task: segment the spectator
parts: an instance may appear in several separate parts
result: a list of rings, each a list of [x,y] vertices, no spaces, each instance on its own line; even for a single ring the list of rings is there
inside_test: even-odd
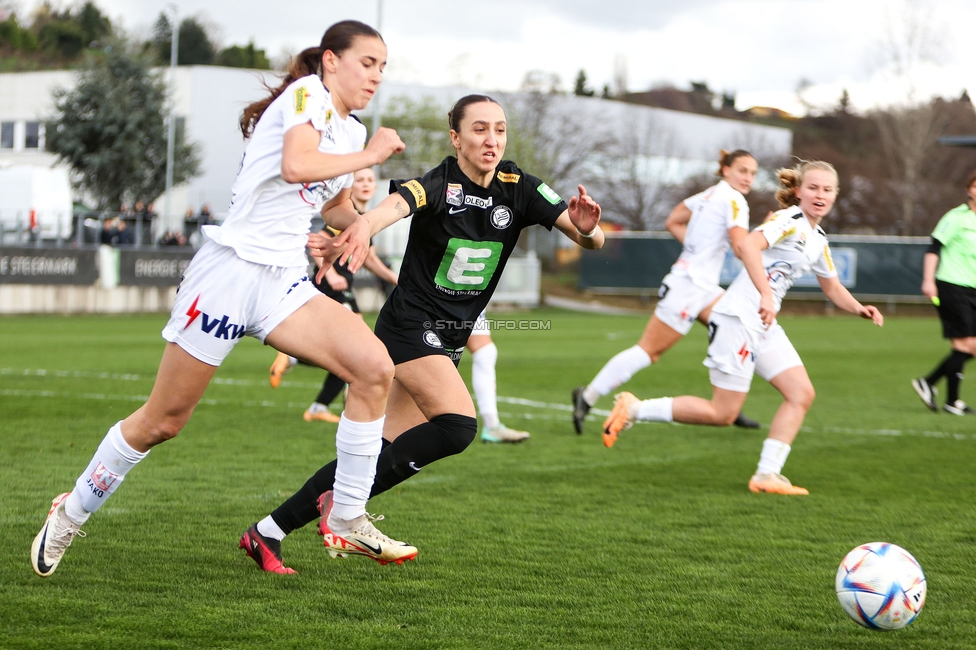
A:
[[[180,231],[169,231],[163,235],[159,243],[162,246],[184,246],[188,243],[186,237]]]
[[[201,207],[200,212],[198,216],[198,222],[200,226],[212,224],[213,223],[213,219],[211,211],[209,204],[203,204]]]
[[[127,222],[123,219],[119,219],[116,228],[117,241],[115,243],[119,245],[131,245],[135,243],[133,231],[128,228]]]
[[[104,245],[115,245],[119,243],[119,236],[117,228],[118,219],[111,218],[104,220],[101,233],[100,234],[100,243]],[[121,208],[125,208],[124,204]]]

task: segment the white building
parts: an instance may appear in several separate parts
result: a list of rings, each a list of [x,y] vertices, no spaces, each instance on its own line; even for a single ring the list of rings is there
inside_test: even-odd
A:
[[[606,194],[615,173],[613,159],[637,158],[642,173],[654,182],[676,184],[691,176],[714,168],[719,149],[747,148],[759,155],[785,159],[792,150],[792,133],[787,129],[593,98],[546,95],[547,117],[544,121],[545,140],[564,157],[575,157],[592,145],[602,147],[611,154],[581,167],[581,178]],[[189,207],[196,211],[206,203],[218,220],[225,214],[245,144],[238,125],[243,108],[266,94],[265,84],[275,87],[279,82],[277,73],[212,66],[181,66],[175,70],[161,69],[163,75],[175,75],[175,116],[183,121],[187,139],[198,144],[201,160],[200,175],[174,190],[170,201],[156,200],[155,211],[166,218],[163,229],[178,228]],[[57,157],[45,151],[44,122],[54,117],[53,90],[71,87],[75,83],[77,71],[0,73],[0,164],[53,166]],[[468,88],[433,88],[385,83],[376,101],[358,116],[371,128],[373,122],[371,110],[381,110],[401,97],[432,103],[443,110],[445,130],[447,111],[455,100],[476,90]],[[538,302],[539,263],[533,254],[512,261],[496,297],[524,304]],[[396,263],[406,243],[408,222],[389,229],[374,241],[379,249]],[[512,114],[536,101],[526,95],[495,95]],[[539,249],[549,251],[562,238],[542,236],[531,234]],[[567,196],[576,188],[555,186]],[[379,195],[384,193],[386,184],[381,181]]]
[[[199,143],[201,160],[200,175],[185,184],[174,189],[172,201],[167,211],[170,216],[170,227],[176,227],[189,206],[198,211],[203,204],[209,204],[213,213],[219,216],[225,213],[230,199],[230,189],[238,170],[245,144],[238,125],[242,109],[264,93],[263,82],[276,83],[276,76],[269,72],[210,66],[182,66],[175,69],[175,115],[183,119],[188,140]],[[75,82],[76,71],[45,71],[0,74],[0,164],[51,166],[56,163],[56,155],[44,151],[44,122],[54,116],[52,93],[57,88],[71,88]],[[154,206],[157,212],[163,214],[165,201],[161,200]],[[161,70],[168,78],[174,71]]]

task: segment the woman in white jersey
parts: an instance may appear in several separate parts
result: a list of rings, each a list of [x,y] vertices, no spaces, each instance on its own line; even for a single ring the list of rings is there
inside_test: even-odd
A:
[[[883,326],[883,317],[877,308],[860,304],[838,280],[825,235],[819,224],[832,208],[838,194],[838,175],[829,163],[814,161],[779,171],[780,188],[775,196],[783,209],[740,241],[736,250],[745,267],[714,307],[709,321],[710,343],[705,364],[709,368],[713,394],[711,401],[692,396],[671,397],[641,401],[629,393],[620,393],[604,426],[605,445],[612,446],[619,432],[636,421],[656,421],[725,426],[731,424],[745,402],[754,373],[766,380],[785,397],[770,426],[756,473],[749,481],[750,491],[803,496],[809,491],[793,485],[780,473],[815,394],[804,366],[782,327],[775,320],[784,296],[797,278],[810,270],[817,275],[822,291],[837,307]]]
[[[162,333],[167,343],[149,400],[127,418],[112,426],[72,491],[58,496],[32,546],[31,561],[37,575],[51,576],[84,521],[103,504],[130,471],[154,446],[176,436],[189,419],[220,363],[246,333],[276,348],[342,374],[350,379],[349,397],[336,440],[339,463],[330,528],[357,546],[382,546],[384,555],[372,555],[382,563],[414,558],[417,549],[389,539],[373,527],[365,509],[380,450],[386,400],[393,378],[393,365],[385,349],[361,319],[314,289],[306,274],[305,251],[311,219],[319,210],[328,223],[342,229],[363,218],[354,211],[348,195],[354,171],[382,162],[405,146],[393,130],[381,129],[364,149],[365,129],[349,112],[366,107],[381,81],[388,51],[380,35],[368,25],[346,20],[327,29],[319,47],[306,49],[293,60],[283,84],[244,111],[240,126],[248,141],[225,223],[204,228],[208,239],[187,268],[169,321]],[[241,546],[266,570],[282,572],[279,550],[254,525],[241,538]],[[349,251],[361,262],[364,250]]]
[[[734,248],[749,232],[749,207],[743,196],[749,192],[758,168],[756,159],[746,150],[722,151],[719,160],[720,166],[716,174],[722,178],[719,183],[679,203],[667,218],[666,227],[683,246],[682,252],[669,273],[662,281],[659,300],[654,313],[637,344],[619,353],[606,363],[588,386],[575,388],[572,393],[574,427],[577,434],[582,434],[584,420],[591,407],[602,397],[630,379],[635,373],[657,362],[662,355],[688,333],[696,320],[707,325],[711,309],[723,293],[719,280],[726,252],[731,244]],[[737,414],[736,425],[757,428],[756,422]]]

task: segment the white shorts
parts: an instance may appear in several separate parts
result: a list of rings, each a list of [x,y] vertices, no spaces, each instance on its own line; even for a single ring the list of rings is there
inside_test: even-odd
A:
[[[486,311],[483,310],[476,320],[469,336],[490,336],[491,332],[486,317]]]
[[[163,339],[178,345],[193,357],[209,365],[218,366],[245,334],[263,341],[271,331],[314,296],[321,295],[308,279],[306,267],[274,267],[241,260],[232,248],[208,241],[194,256],[181,281],[170,319],[162,332]]]
[[[702,363],[710,369],[710,379],[713,386],[731,391],[748,393],[754,373],[768,381],[790,368],[803,366],[802,361],[782,327],[776,321],[766,332],[759,332],[745,326],[739,318],[724,314],[712,313],[709,322],[709,333],[710,341],[707,359]]]
[[[723,293],[723,289],[717,285],[708,288],[704,288],[694,283],[691,278],[683,274],[676,274],[671,272],[662,281],[659,293],[660,299],[655,308],[654,315],[667,326],[683,335],[689,332],[701,311],[708,307]]]

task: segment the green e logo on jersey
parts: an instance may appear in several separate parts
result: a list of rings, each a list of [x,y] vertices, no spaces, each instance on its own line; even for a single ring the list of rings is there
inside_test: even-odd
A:
[[[451,290],[482,290],[487,287],[498,265],[504,244],[502,242],[488,241],[478,242],[451,237],[435,277],[436,284]]]

